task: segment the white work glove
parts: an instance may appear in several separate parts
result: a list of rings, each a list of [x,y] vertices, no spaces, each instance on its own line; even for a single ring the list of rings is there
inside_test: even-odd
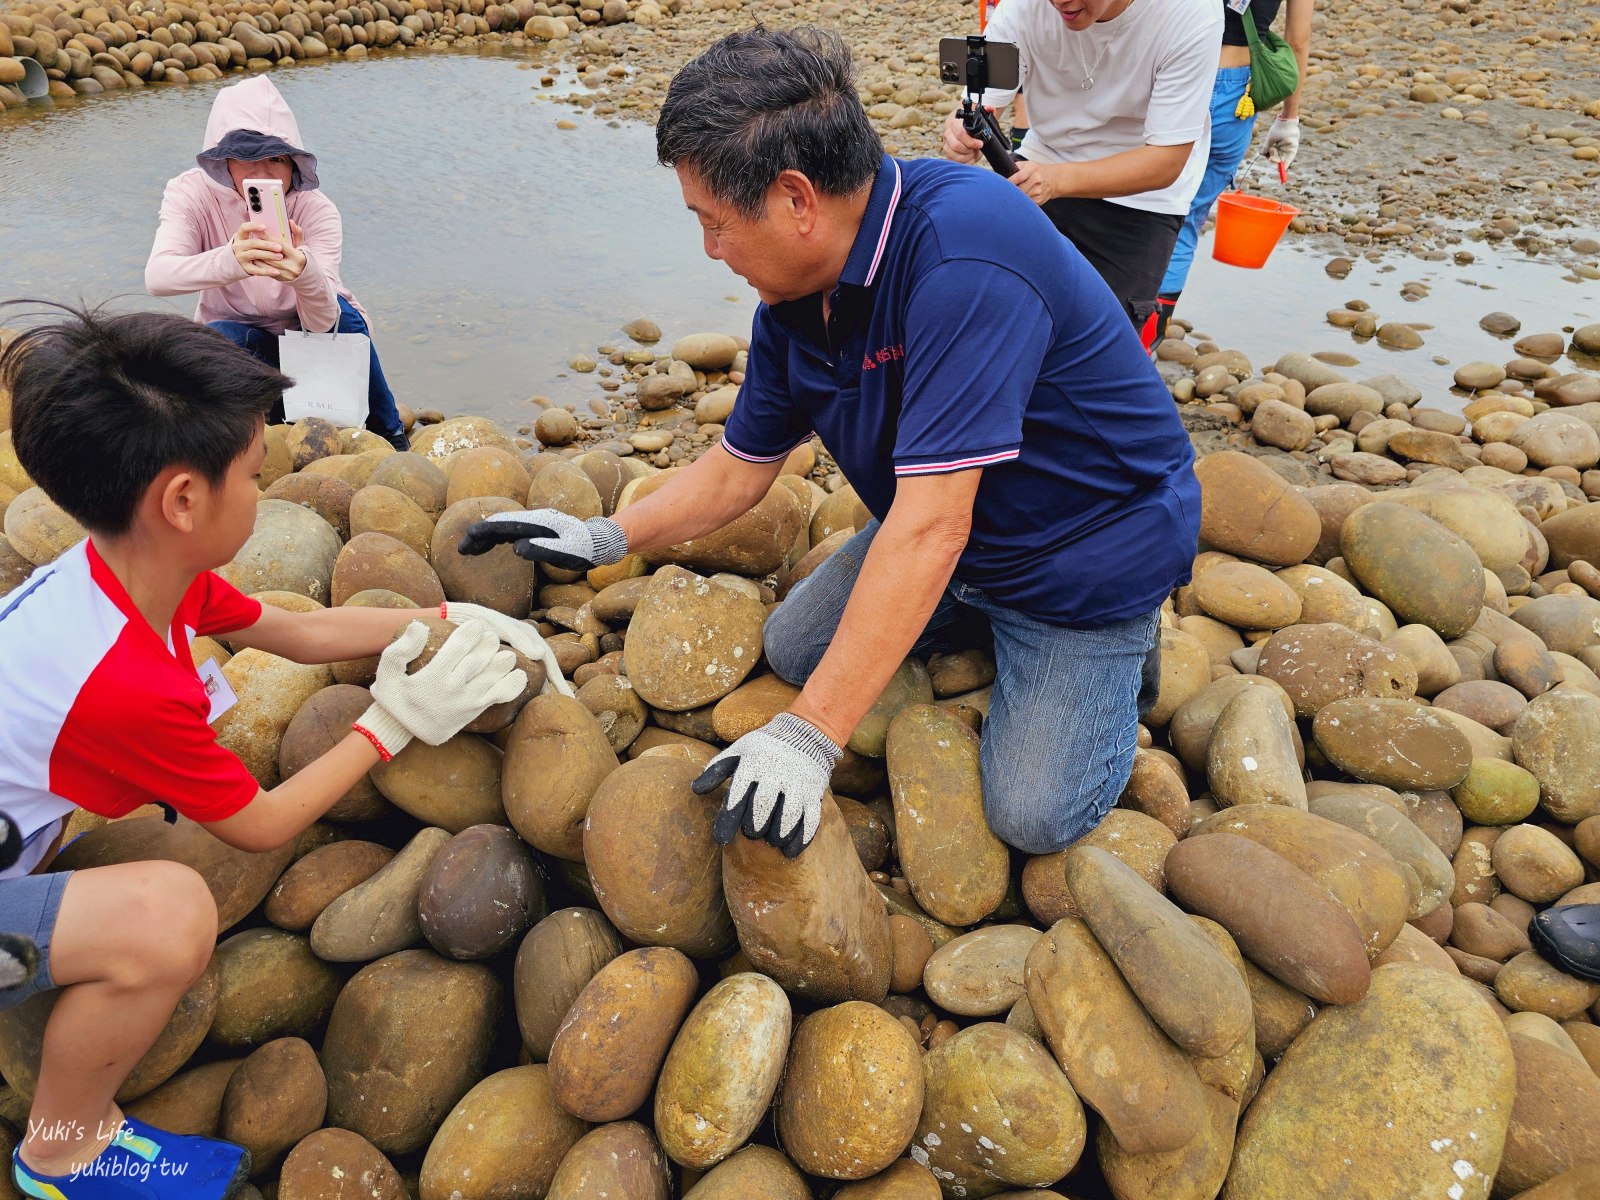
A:
[[[605,516],[581,520],[555,509],[545,509],[499,513],[471,524],[461,539],[457,552],[466,555],[478,555],[504,543],[513,543],[514,552],[521,558],[547,563],[563,570],[586,571],[593,567],[617,563],[627,555],[627,540],[622,528]]]
[[[1263,149],[1270,161],[1281,164],[1286,168],[1292,164],[1297,155],[1300,139],[1299,118],[1278,116],[1274,121],[1268,132]]]
[[[431,745],[442,744],[491,706],[518,698],[527,683],[526,673],[516,667],[514,654],[500,648],[500,641],[490,626],[471,620],[454,630],[429,663],[412,675],[406,669],[420,654],[427,642],[428,630],[421,622],[412,621],[382,653],[371,693],[375,701],[352,726],[369,739],[387,762],[415,737]]]
[[[441,618],[457,624],[470,620],[480,620],[494,631],[500,641],[513,647],[527,658],[544,665],[545,679],[540,694],[549,694],[552,690],[570,698],[576,695],[564,678],[554,653],[533,626],[485,606],[467,603],[445,601],[441,608]]]
[[[733,776],[725,802],[713,825],[713,836],[719,844],[728,845],[740,830],[751,839],[763,838],[789,858],[797,857],[811,842],[820,826],[822,800],[832,772],[843,751],[812,724],[787,711],[773,718],[768,724],[741,737],[713,759],[690,786],[697,795],[706,795]]]

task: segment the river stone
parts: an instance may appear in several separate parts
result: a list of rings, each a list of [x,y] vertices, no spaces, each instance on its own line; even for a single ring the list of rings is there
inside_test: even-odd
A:
[[[245,648],[233,656],[221,671],[239,700],[212,725],[219,745],[236,755],[265,791],[276,787],[281,780],[279,761],[281,744],[288,726],[305,701],[333,682],[331,669],[324,664],[300,664],[262,650]]]
[[[1066,882],[1065,863],[1067,856],[1079,847],[1094,846],[1114,854],[1135,871],[1146,883],[1159,892],[1165,892],[1164,859],[1178,838],[1164,824],[1144,814],[1114,807],[1095,828],[1062,851],[1029,859],[1022,873],[1021,890],[1028,909],[1042,925],[1048,926],[1065,916],[1080,917],[1081,912]]]
[[[359,1135],[345,1129],[323,1128],[302,1139],[285,1158],[279,1178],[278,1200],[405,1200],[407,1195],[401,1176],[377,1148]]]
[[[886,1168],[904,1151],[916,1131],[925,1100],[921,1048],[898,1020],[877,1006],[854,1000],[812,1013],[795,1028],[776,1108],[776,1128],[784,1151],[810,1174],[832,1179],[863,1179]]]
[[[1526,454],[1531,465],[1541,468],[1568,466],[1581,471],[1595,466],[1600,459],[1600,436],[1592,425],[1566,410],[1552,410],[1534,416],[1517,426],[1508,437],[1509,443]]]
[[[1030,926],[1001,924],[987,927],[961,936],[937,950],[926,962],[922,981],[930,999],[946,1011],[960,1016],[977,1017],[1001,1016],[1010,1010],[1024,994],[1023,965],[1040,932]]]
[[[765,1146],[752,1145],[715,1167],[684,1193],[683,1200],[751,1200],[755,1196],[766,1200],[812,1200],[812,1193],[801,1174],[782,1153]]]
[[[1067,880],[1085,921],[1146,1010],[1166,1034],[1187,1052],[1209,1059],[1223,1055],[1251,1035],[1250,998],[1241,977],[1193,922],[1116,857],[1092,846],[1072,851],[1066,863]]]
[[[754,972],[739,972],[713,986],[684,1020],[662,1066],[654,1102],[654,1128],[668,1157],[682,1166],[705,1171],[741,1147],[763,1121],[784,1070],[792,1020],[789,998],[773,980]]]
[[[1364,504],[1373,502],[1378,498],[1364,486],[1346,482],[1337,482],[1304,489],[1298,494],[1307,501],[1318,515],[1321,526],[1321,533],[1315,546],[1308,556],[1308,562],[1322,564],[1340,555],[1339,538],[1343,523],[1351,511]]]
[[[733,926],[722,892],[722,852],[712,835],[712,824],[722,804],[721,794],[698,797],[689,787],[703,769],[695,762],[652,755],[621,765],[601,782],[589,805],[583,828],[583,851],[595,897],[620,933],[641,945],[671,946],[696,959],[719,956],[734,941]]]
[[[1358,508],[1347,518],[1340,537],[1344,559],[1363,587],[1385,603],[1402,622],[1426,624],[1444,637],[1458,637],[1472,627],[1483,607],[1483,569],[1470,544],[1424,514],[1396,504],[1381,502]]]
[[[338,531],[316,511],[288,499],[264,499],[258,502],[253,533],[231,563],[219,570],[221,576],[246,594],[272,590],[289,591],[326,603],[331,595],[334,570],[342,548]]]
[[[5,536],[14,551],[36,567],[51,562],[86,536],[82,527],[62,510],[39,487],[29,487],[4,507],[4,516],[0,521]]]
[[[552,693],[536,697],[525,706],[510,731],[502,774],[505,812],[513,828],[536,849],[572,861],[583,861],[583,824],[590,802],[604,779],[618,767],[618,760],[596,718],[578,700]]]
[[[1510,959],[1496,974],[1493,985],[1501,1002],[1514,1012],[1533,1011],[1558,1021],[1568,1021],[1581,1018],[1586,1010],[1600,1000],[1600,983],[1593,983],[1571,976],[1548,962],[1536,952],[1527,950]]]
[[[1351,829],[1379,843],[1397,863],[1414,872],[1418,887],[1408,918],[1413,920],[1424,917],[1446,903],[1454,888],[1454,873],[1448,858],[1405,814],[1385,802],[1351,789],[1315,797],[1309,805],[1313,813]]]
[[[137,861],[168,860],[182,863],[196,871],[209,888],[218,908],[218,932],[223,934],[254,910],[292,859],[294,851],[292,842],[273,850],[254,853],[231,847],[188,818],[180,817],[175,824],[167,824],[159,814],[126,818],[83,832],[62,849],[51,867],[55,871],[73,871]]]
[[[1540,528],[1550,547],[1550,568],[1555,569],[1566,569],[1578,560],[1600,566],[1600,506],[1591,503],[1567,509],[1552,516],[1542,522]]]
[[[436,424],[419,427],[412,432],[411,451],[425,456],[437,464],[459,451],[485,445],[496,446],[514,452],[516,447],[497,422],[488,418],[472,416],[457,416]]]
[[[800,532],[806,528],[810,514],[792,490],[775,481],[761,500],[724,527],[698,538],[645,552],[645,560],[653,565],[673,563],[706,575],[724,571],[759,578],[778,571]],[[635,503],[667,484],[673,478],[669,472],[642,481],[630,497]]]
[[[517,1020],[525,1047],[534,1061],[546,1061],[557,1031],[576,998],[602,967],[622,953],[622,941],[603,915],[590,908],[567,908],[551,914],[530,930],[518,950],[513,970],[513,989]]]
[[[370,483],[353,494],[349,509],[349,530],[352,535],[373,532],[381,533],[399,540],[420,556],[429,556],[435,520],[406,494],[395,488]]]
[[[1369,628],[1369,617],[1362,597],[1355,587],[1343,578],[1319,566],[1307,564],[1282,569],[1276,572],[1276,578],[1294,590],[1300,599],[1301,607],[1298,624],[1338,623],[1361,634]]]
[[[1308,391],[1325,385],[1348,382],[1347,377],[1337,370],[1309,354],[1296,352],[1283,355],[1271,369],[1273,373],[1298,382]]]
[[[4,536],[0,536],[0,597],[4,596],[22,584],[34,570],[34,565],[15,550]],[[0,518],[4,517],[5,504],[0,499]]]
[[[1208,747],[1215,724],[1221,713],[1241,691],[1253,686],[1266,688],[1278,699],[1291,723],[1295,715],[1293,703],[1280,685],[1259,675],[1242,675],[1234,673],[1220,676],[1183,704],[1172,716],[1167,728],[1168,740],[1182,764],[1190,771],[1203,774],[1206,769]]]
[[[1119,807],[1140,812],[1161,821],[1177,836],[1185,835],[1191,822],[1188,792],[1182,777],[1181,769],[1166,752],[1149,749],[1136,749],[1128,780],[1117,802]]]
[[[1212,662],[1206,644],[1193,635],[1182,630],[1164,626],[1159,629],[1159,678],[1156,700],[1144,717],[1144,724],[1153,727],[1164,727],[1183,704],[1203,690],[1212,680]]]
[[[527,617],[532,607],[534,564],[517,556],[512,545],[501,545],[481,555],[462,555],[457,548],[469,526],[496,513],[522,511],[522,504],[499,496],[471,496],[452,502],[438,518],[430,543],[431,559],[446,597],[452,601],[480,604],[518,619]]]
[[[886,749],[899,861],[918,904],[938,921],[957,926],[972,925],[994,911],[1006,894],[1009,877],[1009,851],[990,829],[984,814],[978,736],[950,710],[920,703],[903,710],[890,726]]]
[[[800,693],[800,689],[774,674],[766,674],[750,680],[716,703],[711,714],[712,723],[717,738],[728,743],[763,726],[774,717],[788,709]]]
[[[304,932],[310,929],[321,912],[336,898],[367,880],[393,858],[395,852],[385,846],[361,840],[347,839],[316,848],[291,865],[271,888],[262,913],[273,925],[290,932]]]
[[[1222,711],[1213,728],[1207,751],[1207,777],[1217,804],[1229,806],[1262,803],[1284,804],[1296,808],[1305,808],[1306,794],[1291,723],[1278,697],[1263,687],[1244,687]]]
[[[1564,687],[1545,694],[1530,702],[1512,730],[1512,748],[1517,764],[1529,771],[1539,783],[1542,806],[1552,817],[1571,825],[1600,813],[1600,762],[1593,750],[1600,742],[1600,698]]]
[[[558,1103],[548,1068],[537,1064],[509,1068],[492,1074],[467,1091],[438,1128],[423,1160],[419,1181],[420,1200],[500,1200],[504,1197],[546,1197],[560,1164],[589,1128],[583,1121],[566,1113]]]
[[[336,661],[330,665],[336,683],[369,688],[375,681],[380,656],[374,655],[355,659]],[[407,597],[386,588],[375,588],[355,593],[345,600],[343,607],[365,607],[391,610],[412,609],[418,606]]]
[[[1316,435],[1315,424],[1312,415],[1278,399],[1267,399],[1257,405],[1252,415],[1250,433],[1258,442],[1291,452],[1305,449]]]
[[[909,706],[932,704],[934,697],[931,680],[926,668],[920,659],[909,657],[901,663],[871,707],[858,724],[848,741],[848,748],[858,754],[873,758],[885,758],[888,733],[896,717]]]
[[[283,1154],[322,1125],[327,1103],[327,1086],[314,1049],[300,1037],[285,1037],[266,1043],[248,1057],[232,1075],[225,1090],[220,1113],[219,1136],[250,1151],[253,1172],[259,1176],[274,1168]]]
[[[476,825],[456,834],[433,858],[422,877],[416,902],[418,922],[423,936],[441,955],[458,960],[489,959],[508,947],[544,914],[544,885],[529,849],[511,830],[501,825]]]
[[[1512,619],[1536,635],[1550,651],[1579,657],[1591,646],[1600,645],[1600,601],[1586,595],[1552,594],[1526,601],[1516,609]]]
[[[1202,486],[1201,540],[1208,546],[1271,565],[1288,566],[1302,562],[1316,545],[1322,528],[1316,511],[1271,469],[1250,456],[1234,451],[1223,451],[1202,457],[1194,468]]]
[[[1528,700],[1508,684],[1493,680],[1483,679],[1463,682],[1449,688],[1434,697],[1433,706],[1436,710],[1455,712],[1489,729],[1509,734],[1520,716],[1527,708]]]
[[[1323,817],[1281,806],[1240,806],[1211,815],[1196,824],[1190,836],[1218,833],[1237,834],[1273,851],[1325,887],[1357,924],[1369,957],[1380,952],[1396,938],[1410,913],[1415,885],[1383,846],[1357,831]]]
[[[370,962],[414,945],[422,936],[417,913],[418,894],[430,864],[451,839],[445,830],[430,826],[418,832],[390,862],[365,881],[329,903],[313,924],[309,940],[317,956],[329,962]]]
[[[1086,1132],[1082,1106],[1067,1079],[1044,1047],[1026,1035],[999,1023],[982,1023],[963,1029],[924,1056],[925,1100],[909,1156],[938,1176],[947,1196],[991,1196],[1008,1187],[1040,1187],[1054,1182],[1072,1170],[1082,1153]]]
[[[1223,562],[1208,568],[1194,580],[1194,598],[1204,612],[1216,619],[1244,629],[1275,629],[1298,622],[1301,614],[1301,601],[1295,591],[1264,568],[1251,563]]]
[[[581,467],[565,460],[558,459],[541,468],[533,477],[527,489],[527,506],[532,509],[552,508],[582,520],[604,515],[604,505],[594,481]]]
[[[760,602],[732,588],[676,567],[658,571],[645,597],[639,602],[628,628],[627,672],[641,698],[653,707],[677,713],[711,704],[732,692],[746,678],[759,660],[765,611]]]
[[[335,683],[318,691],[304,701],[286,727],[279,745],[278,760],[280,779],[287,780],[319,759],[350,735],[352,725],[371,705],[372,699],[366,687]],[[351,786],[325,814],[326,819],[338,822],[358,822],[376,819],[389,810],[386,802],[369,776],[364,775]]]
[[[1337,623],[1291,625],[1278,631],[1262,645],[1256,672],[1279,685],[1288,695],[1298,716],[1311,717],[1332,702],[1359,696],[1403,700],[1414,694],[1417,682],[1415,669],[1399,652]]]
[[[699,978],[690,959],[670,947],[648,947],[621,954],[599,970],[575,1000],[555,1036],[549,1055],[550,1083],[560,1107],[585,1121],[600,1122],[622,1119],[636,1111],[649,1096],[669,1048],[694,999]]]
[[[1229,1168],[1239,1110],[1239,1102],[1215,1089],[1205,1088],[1203,1094],[1206,1116],[1199,1134],[1175,1152],[1132,1154],[1122,1148],[1108,1125],[1102,1124],[1096,1134],[1096,1148],[1101,1168],[1115,1196],[1159,1198],[1163,1200],[1215,1200]],[[1023,1193],[1007,1193],[1021,1200]]]
[[[1240,1126],[1233,1163],[1223,1195],[1226,1200],[1274,1200],[1291,1195],[1337,1196],[1354,1200],[1390,1200],[1398,1195],[1423,1194],[1487,1200],[1499,1165],[1519,1076],[1508,1039],[1492,1011],[1460,980],[1419,964],[1397,963],[1375,971],[1367,997],[1351,1005],[1324,1010],[1268,1076]],[[1390,1103],[1372,1104],[1374,1094],[1389,1096]]]
[[[1247,958],[1290,987],[1325,1003],[1350,1003],[1365,994],[1371,972],[1361,929],[1328,889],[1280,855],[1236,834],[1219,832],[1184,840],[1169,853],[1166,864],[1170,893],[1189,910],[1213,919],[1227,929]]]
[[[529,472],[515,453],[497,447],[483,446],[468,449],[452,455],[444,466],[449,481],[446,496],[446,508],[465,498],[496,497],[522,502],[526,499],[530,482]]]
[[[507,818],[502,798],[503,755],[491,742],[470,734],[459,734],[436,747],[415,739],[388,762],[380,762],[371,769],[370,776],[385,799],[422,822],[455,833],[476,824],[503,823]]]
[[[407,1154],[425,1147],[449,1111],[482,1074],[501,1012],[500,988],[492,972],[483,964],[450,962],[426,950],[406,950],[365,966],[344,986],[331,1017],[321,1053],[329,1090],[328,1121],[359,1133],[385,1154]],[[429,1051],[443,1044],[451,1048],[449,1055]]]
[[[1515,1032],[1509,1034],[1516,1065],[1516,1092],[1497,1183],[1497,1195],[1508,1195],[1533,1187],[1582,1163],[1600,1162],[1600,1079],[1585,1063],[1565,1050]]]
[[[1400,789],[1449,789],[1465,778],[1473,757],[1470,742],[1454,725],[1428,710],[1402,700],[1355,698],[1335,701],[1319,710],[1312,727],[1318,747],[1335,766],[1356,778]]]
[[[1382,645],[1401,654],[1411,665],[1417,674],[1416,695],[1432,697],[1460,682],[1460,665],[1437,633],[1425,625],[1411,624],[1402,627],[1385,638]]]
[[[1525,930],[1502,913],[1481,903],[1473,902],[1456,907],[1450,938],[1450,944],[1467,953],[1501,963],[1532,948]]]
[[[1537,779],[1527,770],[1514,764],[1493,759],[1475,758],[1464,780],[1451,791],[1464,819],[1479,825],[1511,825],[1526,819],[1536,809],[1540,796],[1540,787]]]
[[[937,1179],[928,1169],[907,1159],[900,1159],[891,1164],[886,1170],[862,1182],[847,1185],[834,1194],[833,1200],[941,1200],[942,1193]],[[1030,1191],[1011,1195],[1049,1198],[1052,1193]]]
[[[1085,923],[1065,917],[1037,942],[1026,963],[1026,984],[1029,1003],[1048,1043],[1079,1095],[1104,1118],[1123,1146],[1136,1153],[1174,1150],[1188,1142],[1199,1130],[1202,1117],[1202,1088],[1188,1059],[1155,1024]]]
[[[764,841],[738,836],[723,854],[723,887],[742,949],[754,968],[770,975],[790,993],[827,1003],[859,998],[875,1004],[886,997],[893,956],[885,904],[861,865],[842,817],[831,798],[824,798],[819,832],[805,853],[792,860]]]
[[[594,1129],[574,1144],[562,1160],[550,1184],[546,1200],[587,1200],[591,1197],[617,1196],[629,1200],[670,1200],[671,1182],[667,1161],[650,1130],[638,1122],[615,1123]]]
[[[387,534],[373,532],[356,535],[339,551],[332,575],[332,604],[339,607],[360,592],[382,589],[400,594],[417,607],[436,610],[445,601],[445,594],[432,567],[414,550]]]
[[[278,479],[262,493],[262,499],[289,501],[315,512],[334,529],[341,543],[349,538],[351,530],[351,505],[357,491],[349,482],[326,475],[294,474]],[[257,530],[260,531],[261,513],[258,505]],[[325,584],[331,577],[331,567],[324,577]]]
[[[1522,562],[1528,551],[1528,527],[1510,500],[1496,492],[1456,485],[1448,487],[1415,487],[1385,497],[1385,503],[1393,503],[1424,513],[1465,541],[1472,549],[1486,570],[1496,572],[1507,570]]]
[[[1577,855],[1556,835],[1536,825],[1520,824],[1505,829],[1492,847],[1491,860],[1496,875],[1510,893],[1535,904],[1549,903],[1584,882],[1584,865]]]
[[[837,533],[846,530],[858,532],[874,518],[852,486],[847,484],[824,499],[816,506],[809,528],[809,537],[812,548],[818,548],[828,539]]]
[[[400,492],[415,504],[432,520],[436,519],[446,506],[446,498],[448,491],[448,477],[438,465],[423,455],[412,452],[401,452],[381,457],[369,478],[367,486],[385,486]]]
[[[1375,390],[1360,383],[1334,382],[1311,388],[1306,395],[1305,408],[1312,416],[1333,415],[1338,417],[1340,424],[1347,425],[1357,413],[1366,412],[1376,415],[1383,412],[1385,405],[1384,398]]]
[[[219,944],[213,957],[218,969],[218,994],[216,1012],[207,1038],[215,1044],[232,1048],[259,1046],[278,1037],[312,1037],[328,1014],[344,981],[341,975],[313,952],[307,937],[274,929],[258,928],[234,934]]]
[[[218,994],[218,972],[214,963],[208,963],[202,975],[182,994],[166,1024],[117,1089],[114,1099],[120,1103],[137,1100],[173,1077],[201,1045],[213,1021]],[[0,1013],[0,1071],[15,1093],[31,1102],[37,1088],[43,1040],[50,1017],[61,991],[55,989],[35,994]]]

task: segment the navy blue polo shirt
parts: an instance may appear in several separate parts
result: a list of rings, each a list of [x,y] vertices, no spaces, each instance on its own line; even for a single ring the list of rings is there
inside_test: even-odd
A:
[[[970,535],[954,575],[999,603],[1056,625],[1093,626],[1147,613],[1188,577],[1197,542],[1200,505],[1191,447],[1171,398],[1117,301],[1096,272],[1020,190],[987,170],[937,160],[884,157],[824,328],[820,294],[757,309],[744,386],[725,430],[724,447],[747,462],[775,462],[816,431],[872,514],[883,520],[893,504],[898,478],[982,468]]]

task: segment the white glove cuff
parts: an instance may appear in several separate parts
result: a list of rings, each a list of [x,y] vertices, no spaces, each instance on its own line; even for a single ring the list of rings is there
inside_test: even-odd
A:
[[[415,735],[381,704],[374,703],[353,723],[352,729],[366,737],[373,745],[384,762],[388,762],[409,744]]]
[[[825,771],[831,772],[842,756],[841,748],[814,726],[792,713],[784,712],[775,716],[766,728],[767,732],[781,742],[803,753]]]

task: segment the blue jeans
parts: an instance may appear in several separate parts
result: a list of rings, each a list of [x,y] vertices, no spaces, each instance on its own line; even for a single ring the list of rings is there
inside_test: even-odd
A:
[[[384,376],[374,345],[371,351],[369,373],[369,410],[367,428],[385,438],[402,450],[409,448],[394,396]],[[216,330],[258,358],[276,367],[279,361],[277,336],[261,328],[240,322],[218,321],[209,323],[209,327]],[[366,320],[342,295],[338,300],[340,315],[334,332],[371,335]],[[278,410],[274,419],[281,420],[283,415]]]
[[[1032,855],[1056,852],[1092,830],[1115,804],[1127,782],[1134,757],[1140,700],[1151,698],[1159,610],[1089,630],[1051,625],[997,603],[981,590],[953,579],[911,653],[920,657],[960,645],[951,635],[960,625],[988,627],[998,670],[983,731],[980,760],[986,818],[993,832],[1010,845]],[[802,686],[821,660],[838,627],[879,523],[874,521],[838,549],[776,608],[764,626],[765,655],[777,675]]]
[[[1173,296],[1183,290],[1193,259],[1201,229],[1217,199],[1241,164],[1249,147],[1255,123],[1255,116],[1241,119],[1235,116],[1235,110],[1245,91],[1250,75],[1249,66],[1219,68],[1216,74],[1211,103],[1211,139],[1209,156],[1199,189],[1181,228],[1160,289],[1162,296]]]

